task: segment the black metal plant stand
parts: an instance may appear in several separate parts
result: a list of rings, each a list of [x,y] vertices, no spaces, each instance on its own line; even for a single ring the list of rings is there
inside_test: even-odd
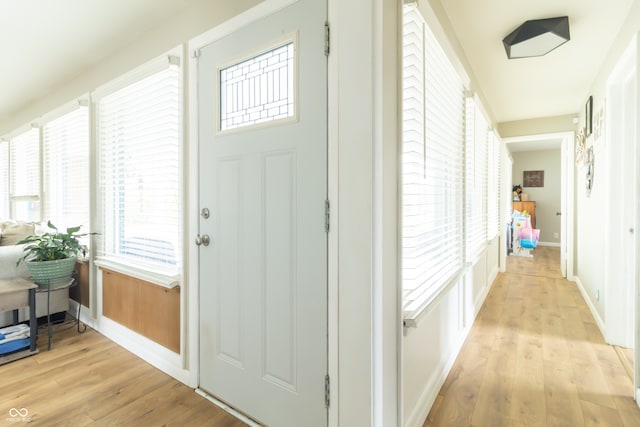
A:
[[[71,279],[59,278],[51,278],[47,280],[47,285],[45,286],[40,285],[36,290],[37,293],[47,293],[47,316],[46,314],[47,321],[45,326],[47,330],[46,334],[38,334],[38,336],[48,336],[48,342],[47,349],[50,350],[52,336],[56,333],[67,330],[75,326],[78,333],[84,333],[86,330],[86,325],[80,321],[80,317],[82,304],[78,303],[76,318],[66,319],[61,322],[55,324],[55,331],[51,316],[50,302],[51,298],[51,293],[57,292],[77,286],[78,282],[73,276]],[[81,301],[81,287],[78,285],[78,299]]]

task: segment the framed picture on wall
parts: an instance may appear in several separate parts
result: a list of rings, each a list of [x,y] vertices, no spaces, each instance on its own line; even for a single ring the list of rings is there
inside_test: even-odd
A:
[[[544,171],[523,171],[523,187],[544,187]]]
[[[590,96],[587,101],[585,107],[585,130],[586,136],[590,136],[592,134],[593,124],[593,98],[594,97]]]

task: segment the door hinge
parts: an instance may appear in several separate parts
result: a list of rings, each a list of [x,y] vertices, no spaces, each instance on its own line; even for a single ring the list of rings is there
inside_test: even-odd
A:
[[[329,408],[330,402],[330,378],[328,374],[325,377],[325,407],[328,408]]]
[[[328,233],[330,229],[330,204],[329,200],[325,200],[325,232]]]
[[[195,49],[192,53],[192,57],[197,59],[198,58],[200,57],[200,49]]]
[[[325,22],[324,27],[324,52],[325,56],[328,56],[330,52],[330,27],[328,22]]]

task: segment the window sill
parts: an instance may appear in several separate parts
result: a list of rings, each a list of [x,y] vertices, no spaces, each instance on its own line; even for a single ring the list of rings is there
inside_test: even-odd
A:
[[[420,319],[431,311],[449,290],[463,278],[471,266],[471,264],[469,263],[464,266],[445,285],[441,287],[428,298],[422,301],[414,301],[406,306],[403,311],[403,324],[405,331],[409,328],[417,328]]]
[[[105,268],[148,282],[171,289],[180,286],[180,277],[177,275],[167,275],[161,274],[136,266],[106,258],[99,258],[96,259],[95,263],[98,267]]]

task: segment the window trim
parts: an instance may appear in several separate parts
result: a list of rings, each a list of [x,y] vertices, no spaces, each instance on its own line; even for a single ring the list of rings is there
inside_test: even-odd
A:
[[[104,230],[103,205],[99,200],[103,194],[102,182],[100,175],[100,163],[101,151],[99,114],[100,116],[100,100],[133,84],[166,70],[170,67],[178,67],[180,94],[178,104],[178,108],[180,116],[179,131],[179,142],[178,146],[179,154],[177,161],[178,169],[178,188],[183,191],[185,180],[185,108],[184,101],[185,81],[182,48],[176,47],[130,71],[95,89],[90,95],[90,107],[93,113],[91,119],[95,162],[92,171],[95,182],[92,193],[95,198],[95,229],[99,231]],[[116,255],[95,255],[95,264],[117,272],[169,288],[179,286],[184,280],[187,249],[185,242],[186,225],[184,221],[179,221],[179,238],[180,248],[176,253],[179,257],[175,274],[170,274],[166,272],[159,272],[146,265],[137,265],[123,257]],[[182,219],[185,215],[185,201],[184,196],[179,196],[180,205],[178,214]],[[104,236],[98,236],[99,243],[96,247],[96,254],[104,244]]]

